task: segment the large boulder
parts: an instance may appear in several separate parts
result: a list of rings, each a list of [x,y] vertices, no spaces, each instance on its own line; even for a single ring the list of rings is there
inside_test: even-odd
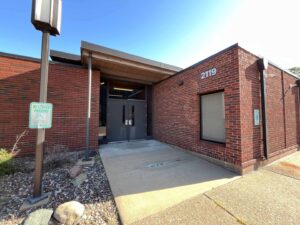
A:
[[[23,225],[48,225],[49,222],[53,213],[53,210],[51,209],[39,209],[35,211],[34,211],[28,215],[26,219],[24,220]]]
[[[85,208],[84,205],[76,201],[72,201],[61,204],[57,207],[54,213],[54,217],[57,221],[66,225],[74,225],[79,223],[79,221],[83,215],[84,213]]]

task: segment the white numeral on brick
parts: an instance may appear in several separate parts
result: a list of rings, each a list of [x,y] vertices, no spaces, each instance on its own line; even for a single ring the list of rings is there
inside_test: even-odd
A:
[[[206,71],[201,73],[201,79],[204,79],[211,76],[215,76],[217,72],[217,69],[215,68],[211,68],[213,69],[210,69]]]

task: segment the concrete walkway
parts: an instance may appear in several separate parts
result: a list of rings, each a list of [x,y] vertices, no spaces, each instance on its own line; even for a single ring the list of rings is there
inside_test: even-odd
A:
[[[300,152],[297,152],[257,171],[247,175],[242,178],[211,191],[204,194],[221,206],[245,224],[261,225],[265,224],[276,225],[274,224],[283,225],[287,224],[292,225],[300,225]]]
[[[199,224],[199,217],[201,213],[204,224],[209,224],[219,220],[221,224],[232,224],[236,223],[236,219],[216,205],[216,204],[206,197],[188,202],[184,202],[219,186],[239,178],[237,175],[197,157],[169,145],[153,140],[142,141],[108,144],[100,147],[100,153],[119,212],[123,224],[132,224],[134,223],[147,224],[143,219],[148,218],[178,205],[184,210],[173,209],[177,215],[181,215],[180,220],[185,218],[184,208],[193,214],[199,215],[194,218],[194,222]],[[189,217],[189,223],[192,223],[193,218]],[[151,224],[151,219],[147,219],[147,221]],[[189,208],[184,205],[191,205]]]
[[[206,225],[213,224],[233,224],[270,225],[300,225],[300,215],[300,151],[258,171],[246,175],[241,178],[234,181],[218,187],[205,193],[192,198],[167,209],[136,222],[135,224],[147,224],[152,225],[165,224],[201,224]]]

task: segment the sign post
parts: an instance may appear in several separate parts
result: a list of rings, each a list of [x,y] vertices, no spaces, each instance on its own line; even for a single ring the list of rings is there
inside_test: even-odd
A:
[[[39,103],[31,103],[30,108],[30,116],[29,127],[33,129],[37,129],[37,136],[35,154],[34,188],[33,193],[33,198],[29,198],[29,202],[33,204],[42,200],[49,196],[46,194],[42,195],[43,155],[43,147],[45,140],[45,128],[51,128],[52,120],[52,104],[47,103],[48,68],[49,66],[49,38],[50,34],[55,36],[60,34],[61,24],[62,0],[32,0],[32,10],[31,21],[36,29],[42,31],[42,39],[41,62],[41,68],[40,91]]]
[[[42,190],[42,182],[43,154],[43,147],[45,139],[45,128],[38,128],[37,133],[36,147],[35,156],[36,157],[35,162],[34,184],[33,197],[35,198],[41,196]],[[49,57],[49,33],[45,32],[43,32],[42,44],[41,69],[40,95],[40,97],[39,101],[45,103],[47,102],[47,95],[48,75],[48,71],[49,61],[48,63]]]

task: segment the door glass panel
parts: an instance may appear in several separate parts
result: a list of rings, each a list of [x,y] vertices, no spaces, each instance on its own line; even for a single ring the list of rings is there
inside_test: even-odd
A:
[[[123,105],[122,119],[123,124],[125,124],[125,105]]]
[[[132,83],[121,81],[109,81],[109,98],[120,99],[128,99],[145,100],[145,85]]]
[[[131,113],[132,117],[131,115],[132,121],[131,122],[132,124],[130,125],[134,126],[135,119],[134,116],[135,116],[134,111],[134,105],[132,105],[132,109]]]

